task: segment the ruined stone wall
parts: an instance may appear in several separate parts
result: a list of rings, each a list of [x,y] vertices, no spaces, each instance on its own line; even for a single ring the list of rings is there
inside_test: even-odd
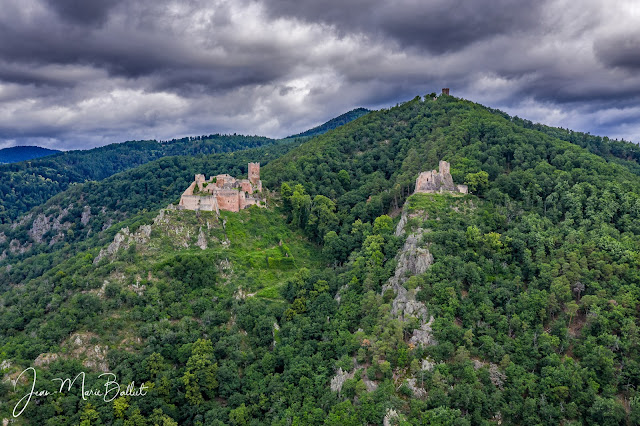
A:
[[[235,212],[238,212],[240,208],[240,192],[236,190],[221,190],[216,193],[216,195],[219,209],[224,210]],[[241,193],[244,195],[244,192]]]
[[[431,193],[454,192],[460,192],[457,185],[454,184],[450,171],[450,166],[448,162],[444,161],[439,161],[439,171],[433,170],[420,173],[416,181],[415,192],[418,193]]]
[[[252,183],[248,180],[241,180],[240,182],[239,180],[240,186],[241,190],[248,193],[251,194],[253,193],[253,187]]]
[[[180,209],[214,211],[225,210],[235,212],[251,205],[260,205],[260,199],[249,196],[257,191],[262,192],[262,183],[260,180],[260,163],[248,163],[249,173],[249,179],[238,180],[228,174],[221,174],[212,177],[207,181],[202,173],[195,175],[194,181],[182,195],[179,204]],[[197,188],[210,195],[193,195]]]
[[[203,196],[205,197],[200,197],[199,210],[206,211],[214,211],[219,214],[219,208],[217,198],[216,196]]]
[[[184,195],[193,195],[194,190],[197,183],[197,181],[195,181],[191,183],[191,184],[183,194]]]
[[[199,209],[200,197],[198,196],[191,195],[187,195],[183,194],[180,200],[179,206],[183,207],[185,209],[191,210],[195,210]]]

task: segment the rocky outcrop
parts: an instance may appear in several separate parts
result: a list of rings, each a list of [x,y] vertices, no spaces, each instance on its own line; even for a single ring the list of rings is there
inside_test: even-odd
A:
[[[115,236],[113,242],[109,244],[109,246],[101,250],[92,263],[96,264],[103,258],[106,256],[112,257],[125,243],[128,247],[128,238],[130,234],[127,226],[118,232]]]
[[[104,231],[111,227],[112,223],[113,225],[113,221],[110,217],[104,224],[101,230]]]
[[[341,366],[336,373],[336,375],[332,378],[330,383],[330,387],[333,392],[340,392],[346,380],[353,378],[355,374],[355,370],[349,373],[342,370]]]
[[[428,371],[433,371],[434,368],[436,364],[433,362],[428,358],[422,360],[421,369],[421,370]]]
[[[433,262],[433,257],[428,249],[419,247],[419,243],[425,231],[420,228],[416,233],[410,234],[407,238],[403,247],[399,253],[395,274],[383,288],[383,293],[390,289],[393,290],[396,296],[392,305],[392,314],[405,321],[412,317],[424,319],[425,323],[427,318],[427,310],[425,305],[415,299],[415,290],[408,291],[403,285],[410,276],[419,275],[425,272]]]
[[[22,254],[29,250],[32,246],[32,243],[28,243],[22,244],[16,239],[14,239],[10,242],[9,247],[9,251],[14,254]]]
[[[113,242],[109,244],[106,248],[101,249],[100,253],[96,257],[92,263],[97,264],[102,259],[107,256],[112,257],[122,248],[128,248],[132,243],[140,244],[144,244],[148,242],[151,234],[152,229],[151,225],[143,225],[134,233],[130,233],[129,228],[127,227],[121,229],[115,236]]]
[[[503,372],[501,372],[497,364],[484,362],[476,359],[473,360],[474,368],[477,370],[486,366],[489,365],[489,378],[493,385],[502,390],[507,377]]]
[[[63,232],[70,228],[71,223],[67,222],[62,222],[69,212],[72,206],[70,206],[60,211],[58,215],[46,215],[42,213],[38,214],[32,223],[28,233],[31,239],[37,243],[41,243],[45,234],[52,230],[59,232],[53,239],[58,239],[52,243],[54,244],[65,236]]]
[[[60,232],[59,233],[52,237],[50,241],[49,242],[49,246],[52,246],[58,242],[63,240],[64,238],[64,233]]]
[[[400,421],[401,420],[400,416],[397,411],[391,408],[388,408],[383,419],[383,426],[392,426],[397,425]]]
[[[41,353],[34,361],[34,365],[40,367],[46,366],[55,361],[59,358],[59,355],[55,353]]]
[[[350,372],[346,372],[340,367],[336,373],[336,375],[331,379],[330,386],[331,390],[335,392],[340,392],[345,382],[349,379],[353,379],[358,371],[363,370],[363,372],[361,375],[361,379],[365,386],[368,392],[373,392],[378,388],[378,384],[374,381],[368,378],[366,374],[364,374],[364,366],[358,365],[354,357],[355,368]]]
[[[48,218],[43,214],[39,214],[34,220],[31,228],[28,233],[31,238],[38,243],[42,242],[43,235],[51,229]]]
[[[200,228],[198,238],[196,245],[203,250],[205,250],[207,247],[207,240],[202,228],[201,226]]]
[[[70,359],[70,358],[82,360],[83,366],[96,371],[109,372],[107,358],[108,346],[104,345],[94,344],[93,342],[98,339],[98,336],[92,333],[84,332],[86,333],[74,333],[62,346],[66,349],[61,353],[43,353],[38,356],[34,362],[34,366],[45,367],[51,363],[59,359]]]
[[[407,387],[411,390],[414,396],[418,398],[422,398],[426,397],[427,393],[422,387],[417,386],[417,378],[409,378],[411,379],[407,379],[405,383]]]
[[[70,348],[69,356],[78,359],[82,359],[85,367],[104,372],[108,372],[109,370],[107,359],[108,346],[104,345],[93,344],[92,342],[98,338],[97,335],[90,333],[74,333],[69,339],[66,344]]]
[[[426,272],[433,262],[433,257],[428,249],[420,246],[423,237],[427,230],[419,228],[414,232],[408,235],[402,248],[397,255],[397,264],[394,276],[390,278],[388,283],[383,286],[382,293],[392,290],[395,295],[392,305],[392,314],[403,322],[413,318],[418,319],[421,325],[414,330],[410,342],[414,344],[432,345],[437,343],[432,335],[431,325],[434,317],[429,316],[426,304],[416,300],[416,295],[420,288],[408,290],[403,285],[410,276],[420,275]],[[395,232],[397,236],[404,234],[406,225],[409,219],[420,215],[415,214],[409,215],[405,206],[402,215]]]
[[[91,218],[91,208],[88,206],[84,206],[83,211],[81,217],[81,223],[86,226],[89,222]]]
[[[91,369],[104,372],[108,372],[109,370],[107,359],[108,346],[94,345],[88,348],[85,352],[86,358],[83,362],[84,366]]]
[[[273,347],[275,347],[277,343],[277,336],[280,330],[280,327],[277,322],[274,322],[273,327],[272,333],[273,339]]]
[[[424,345],[424,346],[437,344],[437,341],[433,337],[432,330],[431,326],[434,320],[434,316],[430,316],[429,321],[421,324],[419,328],[413,330],[412,335],[410,339],[410,343]]]
[[[28,214],[22,217],[18,222],[14,222],[11,224],[11,228],[14,229],[18,227],[18,226],[22,226],[30,221],[33,215],[32,213],[28,213]]]

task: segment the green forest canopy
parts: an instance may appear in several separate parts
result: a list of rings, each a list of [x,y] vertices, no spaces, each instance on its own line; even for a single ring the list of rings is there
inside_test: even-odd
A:
[[[640,423],[640,380],[638,314],[640,274],[640,181],[632,146],[604,139],[554,137],[552,129],[540,130],[467,101],[443,95],[436,100],[416,98],[394,108],[374,112],[292,149],[284,149],[262,169],[265,187],[281,189],[269,226],[278,226],[276,218],[315,244],[321,264],[299,269],[268,297],[234,298],[234,285],[221,285],[216,277],[193,284],[180,265],[189,259],[179,254],[155,268],[131,249],[113,263],[103,263],[96,281],[124,274],[103,297],[82,293],[82,271],[94,271],[92,260],[102,246],[90,246],[22,284],[3,288],[0,322],[0,351],[15,363],[29,365],[41,352],[56,351],[70,332],[88,330],[107,342],[112,330],[124,327],[145,341],[140,350],[109,349],[108,363],[122,380],[144,380],[154,384],[149,398],[121,400],[116,404],[86,403],[71,395],[48,401],[28,413],[31,422],[76,423],[89,419],[115,424],[126,421],[190,424],[378,424],[393,409],[404,424],[600,424],[619,425]],[[429,229],[419,243],[433,254],[434,262],[425,274],[409,278],[405,284],[429,310],[435,346],[410,345],[408,338],[416,324],[404,323],[391,313],[394,295],[381,290],[393,272],[404,239],[393,232],[397,214],[404,204],[413,217],[406,230]],[[476,184],[474,195],[410,195],[418,172],[434,168],[440,158],[450,162],[454,182]],[[152,279],[140,278],[147,289],[140,295],[129,288],[128,268],[150,272]],[[58,360],[42,373],[46,376],[75,371],[82,366],[71,360]],[[338,368],[351,373],[337,393],[328,388]],[[136,212],[142,202],[127,204],[128,195],[116,203]],[[156,212],[137,216],[137,226],[149,222]],[[6,388],[0,395],[12,403],[16,398]],[[425,389],[422,397],[408,384],[413,376],[415,389]],[[102,318],[116,310],[119,314],[106,322]],[[161,193],[151,185],[148,193]]]

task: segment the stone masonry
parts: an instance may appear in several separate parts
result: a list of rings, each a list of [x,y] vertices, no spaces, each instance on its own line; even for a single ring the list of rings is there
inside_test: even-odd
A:
[[[248,163],[248,179],[237,179],[227,174],[220,174],[207,180],[203,174],[196,174],[194,180],[181,197],[178,207],[180,209],[210,211],[216,211],[223,210],[237,212],[251,205],[260,205],[261,198],[258,194],[262,192],[262,183],[260,179],[260,163]]]
[[[468,187],[465,185],[458,185],[454,184],[450,171],[450,163],[441,160],[439,163],[439,171],[433,170],[420,173],[416,181],[415,189],[415,193],[433,193],[456,192],[465,194],[468,193]]]

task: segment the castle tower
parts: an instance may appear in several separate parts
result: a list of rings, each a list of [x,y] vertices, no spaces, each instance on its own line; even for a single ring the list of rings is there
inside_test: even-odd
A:
[[[445,95],[449,95],[449,90],[451,89],[447,88],[443,88],[442,90],[442,94]]]
[[[258,184],[260,180],[260,163],[248,163],[248,177],[252,184],[257,185],[259,185]]]
[[[439,162],[439,173],[442,175],[450,174],[450,165],[448,162],[441,160]]]

